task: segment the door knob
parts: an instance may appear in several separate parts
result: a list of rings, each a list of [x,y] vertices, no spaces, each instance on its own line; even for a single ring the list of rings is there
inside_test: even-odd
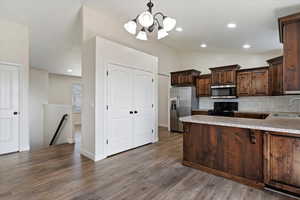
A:
[[[138,111],[134,111],[135,114],[138,114]]]
[[[18,115],[20,113],[17,112],[13,112],[13,115]]]

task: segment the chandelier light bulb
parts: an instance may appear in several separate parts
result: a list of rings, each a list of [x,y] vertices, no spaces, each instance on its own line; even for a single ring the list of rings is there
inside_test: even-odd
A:
[[[169,31],[170,31],[175,28],[176,24],[176,20],[172,18],[168,17],[164,17],[163,22],[164,29],[168,32]]]
[[[161,28],[163,27],[159,28],[157,36],[158,40],[162,39],[167,36],[168,36],[168,32],[163,28]]]
[[[148,11],[144,11],[146,12],[141,13],[138,18],[139,23],[144,27],[148,28],[149,27],[154,23],[154,19],[152,14]]]
[[[152,2],[152,0],[148,0],[147,7],[148,9],[140,14],[134,19],[124,24],[124,29],[131,34],[135,35],[137,39],[142,40],[148,40],[148,34],[152,34],[156,32],[157,32],[157,39],[159,40],[169,35],[169,31],[175,29],[176,25],[176,21],[174,18],[168,17],[164,14],[160,12],[153,13],[153,9],[154,5]],[[183,29],[179,27],[177,27],[176,31],[181,32]],[[140,26],[141,30],[139,31],[138,32]]]
[[[147,34],[144,27],[143,29],[142,27],[142,29],[138,34],[136,38],[140,40],[144,40],[145,42],[148,38],[147,39]]]
[[[134,20],[132,20],[128,22],[124,25],[124,27],[128,33],[129,32],[131,34],[135,35],[136,34],[137,24]]]

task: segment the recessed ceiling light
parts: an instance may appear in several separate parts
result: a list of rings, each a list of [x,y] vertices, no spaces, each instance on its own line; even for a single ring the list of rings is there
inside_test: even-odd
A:
[[[234,23],[228,23],[227,26],[229,28],[236,28],[238,26]]]
[[[177,27],[176,30],[178,32],[182,32],[183,30],[183,28],[181,27]]]
[[[70,73],[74,71],[72,69],[68,69],[68,70],[66,71]]]
[[[208,46],[206,44],[202,44],[200,45],[202,48],[206,48]]]
[[[251,45],[247,44],[244,44],[243,47],[244,49],[248,49],[251,48]]]

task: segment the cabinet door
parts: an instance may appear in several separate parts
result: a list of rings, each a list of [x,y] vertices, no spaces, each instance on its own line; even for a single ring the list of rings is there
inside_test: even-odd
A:
[[[215,129],[211,126],[207,125],[195,124],[184,124],[185,129],[184,136],[184,144],[183,142],[184,147],[183,158],[184,160],[192,163],[196,163],[206,167],[223,171],[224,167],[224,158],[223,154],[224,154],[222,143],[222,134]]]
[[[211,81],[210,78],[198,78],[196,81],[197,96],[200,97],[205,97],[210,96],[210,91],[211,83],[210,85]]]
[[[224,155],[224,170],[230,174],[237,176],[242,177],[260,182],[263,182],[263,147],[262,134],[260,131],[256,131],[248,129],[244,129],[227,127],[220,127],[216,129],[218,133],[222,134],[222,140]]]
[[[223,77],[223,82],[221,82],[225,85],[232,85],[230,84],[234,85],[236,81],[235,82],[236,76],[236,72],[232,70],[227,70],[229,71],[225,71],[222,73],[224,78]]]
[[[267,142],[266,157],[268,163],[266,163],[267,167],[265,180],[267,184],[274,186],[280,189],[288,190],[288,191],[300,194],[300,138],[293,137],[289,137],[278,135],[274,135],[275,133],[270,133],[267,138]]]
[[[270,86],[271,95],[275,95],[274,96],[278,95],[282,95],[283,93],[283,74],[282,69],[283,71],[283,65],[281,64],[276,64],[271,66],[270,66],[269,70]]]
[[[266,96],[269,94],[268,83],[269,79],[268,78],[268,71],[267,69],[263,69],[261,70],[257,70],[252,72],[251,79],[251,95],[254,96]]]
[[[199,78],[197,78],[196,81],[196,91],[197,97],[199,97],[205,95],[204,86],[205,88],[205,79]]]
[[[228,127],[204,125],[200,124],[185,124],[184,143],[184,161],[191,162],[236,176],[245,178],[259,182],[263,182],[263,152],[262,133],[258,131],[252,131],[248,129],[244,129]]]
[[[212,85],[217,85],[221,84],[221,72],[217,71],[213,71],[212,74],[212,80],[211,78],[212,82]]]
[[[299,44],[300,38],[300,22],[296,23],[285,24],[284,28],[284,66],[283,70],[284,80],[283,85],[284,83],[284,90],[285,92],[292,91],[300,91],[300,42]]]
[[[237,76],[237,95],[240,96],[250,96],[251,94],[251,72],[239,72]]]
[[[211,78],[209,77],[207,78],[206,79],[205,86],[206,96],[211,96]]]

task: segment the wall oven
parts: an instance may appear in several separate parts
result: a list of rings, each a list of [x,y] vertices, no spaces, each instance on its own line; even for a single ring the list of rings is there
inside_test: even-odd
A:
[[[232,99],[237,98],[236,91],[236,85],[221,85],[217,86],[211,86],[211,98],[216,99]]]

